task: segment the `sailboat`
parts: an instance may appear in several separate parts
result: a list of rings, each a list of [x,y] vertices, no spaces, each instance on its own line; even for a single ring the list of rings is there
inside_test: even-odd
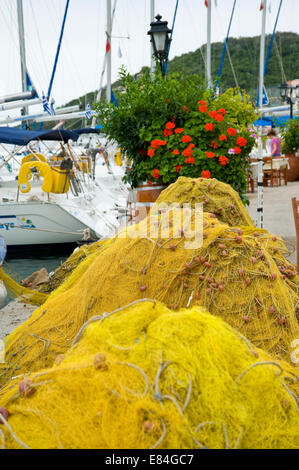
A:
[[[80,130],[75,132],[59,129],[48,131],[31,131],[0,126],[0,148],[4,152],[0,166],[0,233],[9,247],[22,247],[32,245],[47,246],[51,244],[75,243],[88,239],[98,239],[110,235],[118,230],[122,218],[126,213],[126,204],[127,188],[121,183],[122,173],[115,171],[113,159],[109,162],[100,137],[94,129]],[[14,107],[18,99],[23,98],[20,102],[24,108],[23,114],[27,115],[30,102],[27,98],[37,99],[35,90],[28,90],[28,76],[25,54],[23,12],[22,0],[17,0],[22,80],[22,95],[14,97]],[[45,191],[46,176],[42,183],[34,168],[46,169],[49,178],[62,174],[66,165],[65,187],[58,191],[49,185]],[[74,145],[85,135],[92,134],[96,139],[95,145],[83,150]],[[25,176],[30,176],[26,181],[30,188],[23,191],[20,179],[25,166],[31,163]],[[99,176],[96,171],[96,161],[99,157],[104,164]],[[14,169],[11,175],[1,173],[11,162]],[[56,141],[56,152],[49,145]],[[5,103],[10,101],[6,98]]]

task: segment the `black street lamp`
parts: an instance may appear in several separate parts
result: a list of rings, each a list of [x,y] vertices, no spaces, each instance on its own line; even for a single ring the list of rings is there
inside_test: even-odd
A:
[[[154,55],[159,61],[161,69],[162,75],[165,76],[165,63],[168,57],[169,45],[171,40],[169,35],[173,31],[167,27],[168,23],[167,21],[161,21],[162,17],[158,14],[155,21],[150,23],[151,29],[147,32],[151,37],[151,41],[153,45],[153,49]]]
[[[293,119],[293,106],[296,102],[297,101],[295,100],[299,98],[299,86],[295,86],[289,85],[285,82],[279,86],[280,91],[280,95],[283,101],[290,105],[290,119]],[[296,96],[294,96],[294,92],[296,92]]]

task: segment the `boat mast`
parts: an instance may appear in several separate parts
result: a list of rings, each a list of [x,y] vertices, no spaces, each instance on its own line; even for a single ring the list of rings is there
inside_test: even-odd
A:
[[[207,39],[206,60],[206,75],[208,83],[208,86],[210,87],[212,86],[211,73],[211,18],[212,4],[212,0],[207,0]]]
[[[107,84],[106,93],[107,101],[111,103],[111,36],[112,32],[111,15],[111,0],[107,0],[107,53]]]
[[[258,181],[257,204],[257,227],[262,228],[263,226],[263,171],[262,148],[262,127],[261,125],[259,130],[260,138],[259,136],[258,157]],[[259,76],[259,109],[262,110],[263,100],[264,76],[265,45],[265,32],[266,22],[267,0],[263,0],[262,21],[261,33],[260,44],[260,53]]]
[[[26,72],[27,70],[26,65],[25,42],[24,22],[23,11],[23,0],[17,0],[17,7],[18,23],[19,39],[20,53],[21,67],[22,89],[23,92],[27,92],[27,87]],[[22,109],[21,113],[24,115],[28,114],[28,108],[27,106]]]
[[[155,21],[155,0],[150,0],[150,23]],[[151,58],[150,56],[151,62],[151,72],[153,75],[155,68],[154,51],[153,44],[151,41]]]

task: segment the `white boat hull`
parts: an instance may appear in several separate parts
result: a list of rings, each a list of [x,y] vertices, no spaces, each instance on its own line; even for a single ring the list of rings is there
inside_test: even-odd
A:
[[[0,204],[0,234],[6,242],[7,246],[41,245],[71,243],[77,242],[82,239],[83,231],[88,227],[79,220],[57,204],[44,202],[9,202]]]

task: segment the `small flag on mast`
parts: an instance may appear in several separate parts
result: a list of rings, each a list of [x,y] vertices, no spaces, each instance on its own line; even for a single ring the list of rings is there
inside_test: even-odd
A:
[[[55,108],[54,109],[55,102],[54,98],[52,98],[51,103],[50,109],[51,111],[51,115],[54,115],[52,116],[56,115]]]
[[[109,39],[107,37],[106,44],[106,53],[110,53],[109,52],[111,48]]]
[[[205,0],[205,5],[208,9],[209,4],[208,6],[208,0]]]
[[[119,45],[119,49],[118,52],[119,58],[122,58],[122,52],[120,47],[120,43]]]
[[[50,109],[48,101],[44,94],[44,91],[42,94],[42,103],[44,111],[48,113],[50,116],[51,114],[51,109]]]
[[[89,103],[87,103],[85,113],[86,119],[91,119],[92,115],[91,114],[91,108]]]
[[[261,1],[260,7],[260,11],[262,11],[264,7],[263,1]]]

